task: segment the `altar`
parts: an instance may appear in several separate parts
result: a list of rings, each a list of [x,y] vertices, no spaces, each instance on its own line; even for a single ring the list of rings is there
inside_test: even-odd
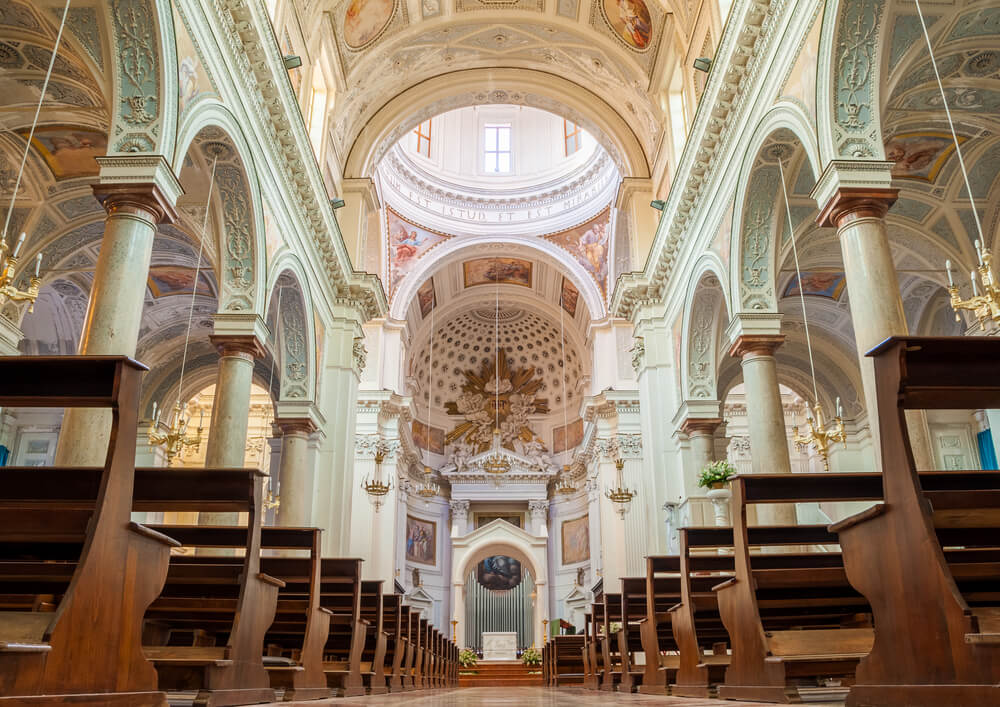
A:
[[[517,659],[517,638],[518,634],[515,632],[482,632],[483,661],[513,661]]]

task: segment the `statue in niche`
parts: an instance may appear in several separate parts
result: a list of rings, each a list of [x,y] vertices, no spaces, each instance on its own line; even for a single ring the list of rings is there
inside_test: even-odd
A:
[[[412,584],[415,588],[421,586],[421,580],[420,573],[419,569],[415,568],[412,571]]]
[[[576,573],[576,585],[582,588],[585,582],[585,568],[579,567]]]

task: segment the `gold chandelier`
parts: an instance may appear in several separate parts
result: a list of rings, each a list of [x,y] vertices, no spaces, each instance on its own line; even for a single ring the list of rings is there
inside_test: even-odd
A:
[[[264,510],[278,509],[280,506],[280,494],[273,494],[273,477],[268,476],[264,478],[263,482],[264,486],[264,496],[262,504]]]
[[[494,428],[493,435],[492,453],[483,460],[483,468],[487,473],[494,474],[504,474],[510,471],[511,464],[508,458],[502,453],[501,446],[501,434],[499,429]]]
[[[991,264],[992,256],[978,239],[974,243],[978,258],[978,267],[970,272],[972,287],[972,296],[967,299],[962,299],[953,280],[950,260],[945,261],[949,286],[950,303],[955,313],[956,321],[961,321],[959,310],[972,311],[981,329],[985,330],[987,320],[1000,324],[1000,293]],[[984,291],[980,293],[979,286],[980,282]]]
[[[42,258],[41,252],[36,257],[34,274],[29,281],[28,290],[20,290],[14,284],[19,254],[27,234],[22,232],[11,252],[5,237],[0,242],[0,305],[9,301],[16,302],[30,302],[28,311],[33,313],[33,306],[38,295],[40,284],[40,266]]]
[[[637,495],[637,491],[624,487],[623,482],[623,477],[624,459],[618,458],[614,461],[617,472],[617,488],[607,488],[604,495],[614,504],[615,510],[622,519],[629,509],[632,501]]]
[[[204,413],[202,409],[197,432],[194,436],[188,436],[187,431],[190,420],[190,416],[186,413],[186,407],[178,399],[175,403],[167,430],[163,432],[159,431],[162,409],[158,410],[155,401],[153,407],[153,418],[150,423],[148,435],[150,445],[163,446],[168,466],[172,465],[175,458],[189,448],[199,449],[202,440]]]
[[[374,458],[375,462],[375,472],[373,477],[365,476],[361,486],[368,496],[374,507],[377,513],[382,506],[387,495],[394,487],[391,479],[382,482],[381,466],[384,460],[384,451],[380,449],[375,454]]]
[[[440,494],[438,486],[433,479],[433,472],[431,467],[424,465],[423,477],[416,490],[417,494],[425,499],[426,504],[430,499]]]
[[[571,469],[571,465],[566,464],[563,468],[562,474],[556,479],[554,486],[555,493],[564,495],[568,495],[577,492],[577,487],[573,485],[569,477]]]
[[[793,441],[799,448],[811,444],[821,457],[825,471],[829,471],[829,451],[832,444],[843,443],[846,450],[846,433],[842,417],[842,410],[839,396],[836,401],[836,415],[832,422],[832,426],[828,430],[821,404],[817,401],[813,409],[814,414],[807,414],[808,433],[800,436],[798,432],[798,426],[793,426]]]

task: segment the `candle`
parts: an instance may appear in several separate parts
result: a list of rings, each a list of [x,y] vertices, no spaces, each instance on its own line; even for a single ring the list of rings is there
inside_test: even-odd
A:
[[[14,252],[13,252],[12,256],[16,258],[18,255],[26,237],[26,233],[22,232],[15,246]]]
[[[38,279],[40,271],[40,266],[42,259],[42,252],[38,252],[36,259],[35,276]]]
[[[157,404],[154,400],[152,410],[152,419],[155,420],[157,415]]]
[[[204,410],[203,407],[200,411],[199,428],[199,429],[203,428],[204,414]]]
[[[977,255],[979,267],[983,265],[982,251],[981,247],[981,243],[979,240],[975,240],[974,245]]]
[[[950,259],[946,261],[946,268],[949,287],[954,287],[954,283],[952,275],[951,267],[951,263]]]
[[[836,415],[838,418],[842,418],[842,411],[841,400],[838,395],[836,399]]]
[[[979,296],[978,286],[976,278],[976,270],[970,271],[970,275],[972,282],[973,296]]]

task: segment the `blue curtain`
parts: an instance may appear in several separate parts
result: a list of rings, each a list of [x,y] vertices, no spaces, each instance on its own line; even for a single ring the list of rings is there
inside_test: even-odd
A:
[[[0,445],[0,467],[6,466],[10,455],[10,451],[5,445]]]
[[[976,434],[982,470],[999,470],[992,436],[990,428]]]

